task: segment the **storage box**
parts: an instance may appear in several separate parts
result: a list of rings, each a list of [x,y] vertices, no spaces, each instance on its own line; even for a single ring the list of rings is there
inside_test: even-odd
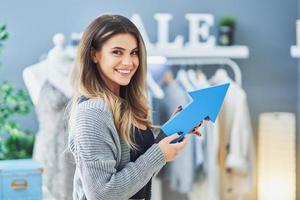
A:
[[[18,160],[8,160],[0,161],[0,200],[42,200],[42,168],[38,162],[31,159],[22,159]]]

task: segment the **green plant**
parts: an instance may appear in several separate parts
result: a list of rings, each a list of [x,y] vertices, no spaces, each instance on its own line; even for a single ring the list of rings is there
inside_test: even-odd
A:
[[[234,17],[230,16],[223,16],[219,21],[219,26],[225,26],[233,28],[236,26],[236,21]]]
[[[12,118],[16,115],[24,115],[29,113],[32,103],[28,94],[26,90],[22,89],[15,89],[12,84],[5,81],[0,83],[0,160],[10,159],[29,158],[32,156],[32,152],[34,141],[34,134],[29,131],[23,131],[18,123]],[[0,25],[0,51],[4,48],[3,42],[9,38],[9,34],[6,30],[6,25]]]
[[[0,24],[0,51],[2,49],[4,45],[1,43],[1,41],[3,41],[7,39],[8,39],[9,35],[9,34],[6,30],[6,25],[2,25]]]

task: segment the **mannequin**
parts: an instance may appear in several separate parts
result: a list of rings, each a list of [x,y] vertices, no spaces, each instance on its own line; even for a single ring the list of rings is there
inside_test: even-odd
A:
[[[65,37],[62,33],[57,33],[53,38],[54,48],[50,50],[46,59],[38,63],[31,66],[27,67],[23,70],[23,76],[24,82],[31,97],[33,103],[36,107],[37,102],[39,98],[42,87],[47,80],[57,87],[62,92],[69,98],[72,96],[72,90],[70,84],[68,80],[70,72],[71,66],[73,64],[72,60],[65,52],[63,47],[65,42]]]
[[[65,51],[67,55],[71,58],[75,60],[77,53],[77,47],[79,43],[83,33],[78,33],[74,32],[72,33],[71,33],[70,37],[70,41],[68,45],[66,46]]]
[[[59,33],[53,37],[54,48],[49,51],[47,59],[47,77],[48,81],[60,90],[66,97],[70,98],[72,95],[72,90],[71,86],[69,82],[69,78],[71,67],[73,64],[73,59],[68,56],[64,48],[65,38],[63,34]]]
[[[23,72],[23,79],[28,91],[34,105],[36,106],[40,93],[41,89],[47,78],[47,75],[44,70],[46,70],[45,65],[46,65],[45,61],[41,61],[40,63],[33,65],[24,69]]]
[[[56,34],[53,38],[54,48],[49,51],[46,59],[37,64],[27,67],[23,73],[24,80],[35,107],[35,109],[39,124],[39,129],[36,138],[33,154],[33,159],[38,160],[42,165],[44,169],[43,176],[43,187],[45,187],[55,199],[66,200],[72,200],[72,193],[73,177],[75,169],[74,165],[64,152],[67,146],[68,134],[66,124],[65,109],[69,100],[72,95],[72,90],[69,81],[69,73],[74,61],[65,53],[64,44],[65,38],[63,34]]]

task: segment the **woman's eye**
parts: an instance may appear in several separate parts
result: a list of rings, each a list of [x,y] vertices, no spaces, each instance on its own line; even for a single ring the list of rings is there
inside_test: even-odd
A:
[[[113,54],[117,55],[121,55],[123,53],[121,52],[122,51],[116,50],[112,52]]]
[[[134,51],[133,50],[132,55],[139,55],[139,51]]]

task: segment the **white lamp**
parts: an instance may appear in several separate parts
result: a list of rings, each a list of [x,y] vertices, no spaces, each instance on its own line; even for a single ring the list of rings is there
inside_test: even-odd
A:
[[[258,200],[296,200],[296,151],[295,147],[296,139],[296,124],[295,115],[292,113],[280,113],[264,113],[260,115],[259,119],[258,142]]]

